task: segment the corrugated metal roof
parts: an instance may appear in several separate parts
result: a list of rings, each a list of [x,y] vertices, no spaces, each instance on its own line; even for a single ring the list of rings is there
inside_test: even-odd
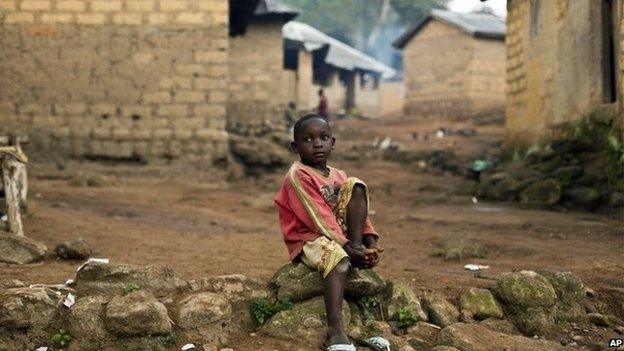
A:
[[[503,19],[493,14],[481,12],[467,13],[461,13],[445,10],[433,9],[428,16],[420,20],[407,30],[400,37],[396,39],[393,45],[400,48],[404,47],[409,41],[424,25],[427,21],[433,18],[451,25],[458,27],[469,34],[476,37],[484,37],[498,39],[504,39],[506,32],[506,25]]]
[[[301,43],[306,51],[314,51],[327,46],[328,50],[325,62],[336,67],[348,70],[352,70],[357,69],[381,73],[385,77],[389,77],[396,74],[395,70],[358,50],[329,36],[317,29],[307,24],[295,21],[291,21],[283,26],[283,37],[287,40]]]
[[[283,15],[293,15],[293,17],[299,14],[299,10],[296,9],[283,3],[279,0],[261,0],[253,15],[259,16],[272,14]]]

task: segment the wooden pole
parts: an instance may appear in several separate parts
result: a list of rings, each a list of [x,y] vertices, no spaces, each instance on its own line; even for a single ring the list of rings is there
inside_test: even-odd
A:
[[[9,156],[2,157],[2,176],[6,203],[8,222],[8,229],[10,233],[20,236],[24,236],[23,227],[21,220],[20,207],[20,192],[18,186],[19,166],[20,162],[14,158]]]

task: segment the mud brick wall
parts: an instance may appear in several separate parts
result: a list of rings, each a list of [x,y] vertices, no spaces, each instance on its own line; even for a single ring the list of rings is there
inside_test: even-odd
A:
[[[282,29],[284,22],[279,19],[255,19],[251,22],[243,36],[237,36],[230,39],[229,77],[230,81],[228,100],[228,132],[246,135],[260,135],[270,130],[283,129],[284,112],[289,101],[293,99],[292,92],[295,77],[283,68],[284,60]]]
[[[36,144],[48,151],[78,157],[84,156],[121,158],[136,157],[147,159],[187,157],[216,162],[224,160],[228,153],[226,123],[228,33],[228,0],[0,0],[0,131],[16,127],[28,130]]]
[[[474,38],[457,28],[436,20],[430,20],[407,44],[404,49],[405,95],[405,114],[419,117],[446,116],[458,118],[469,117],[494,110],[502,111],[504,104],[504,44],[500,41]]]
[[[574,0],[540,1],[536,35],[531,32],[530,0],[510,0],[508,6],[506,49],[507,59],[506,147],[524,146],[543,143],[557,137],[564,126],[581,118],[588,113],[598,109],[613,112],[623,118],[622,97],[622,79],[618,79],[619,102],[614,104],[606,103],[603,98],[602,35],[602,19],[601,6],[596,6],[595,1],[589,0]],[[617,18],[616,23],[622,23],[622,1],[617,0]],[[617,36],[621,29],[615,28],[614,32]]]

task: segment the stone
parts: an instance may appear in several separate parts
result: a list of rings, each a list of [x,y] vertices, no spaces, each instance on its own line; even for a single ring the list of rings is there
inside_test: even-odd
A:
[[[493,331],[505,334],[514,335],[523,335],[514,324],[509,321],[505,319],[489,318],[479,322],[480,325],[485,327]]]
[[[432,347],[431,351],[461,351],[456,348],[448,346],[437,346],[433,348]]]
[[[398,283],[393,286],[393,291],[392,296],[388,305],[388,317],[392,320],[398,320],[398,312],[402,309],[408,309],[417,320],[418,321],[427,321],[427,316],[423,310],[418,298],[407,284],[403,283]]]
[[[194,291],[206,291],[220,294],[225,296],[229,302],[234,304],[268,296],[270,293],[266,286],[266,282],[239,274],[233,274],[231,275],[226,275],[203,278],[195,281],[190,281],[189,284]]]
[[[509,335],[496,332],[477,324],[456,323],[443,329],[438,336],[438,345],[449,346],[454,347],[462,351],[502,351],[500,350],[513,351],[539,350],[542,351],[564,351],[566,348],[555,342],[513,335]]]
[[[119,296],[113,297],[107,306],[105,314],[105,320],[106,328],[111,332],[118,335],[123,336],[164,335],[171,333],[172,327],[167,312],[167,308],[150,293],[142,290],[137,290],[125,296]]]
[[[519,198],[521,203],[540,205],[554,205],[560,201],[562,194],[562,189],[561,185],[557,180],[551,179],[547,179],[543,180],[539,180],[534,182],[519,194]]]
[[[386,322],[373,320],[369,320],[361,329],[361,332],[354,336],[354,340],[359,344],[363,345],[367,345],[367,339],[375,336],[379,336],[384,338],[389,341],[390,345],[390,349],[395,350],[401,348],[407,344],[405,340],[397,336],[392,333],[392,326]]]
[[[620,192],[615,192],[611,194],[610,199],[610,205],[614,208],[620,208],[624,207],[624,193]]]
[[[522,183],[507,173],[503,172],[499,172],[485,178],[479,189],[478,194],[483,197],[494,200],[503,201],[510,201],[515,199]]]
[[[38,287],[34,288],[13,288],[0,291],[0,327],[5,327],[15,329],[27,329],[36,328],[41,329],[46,327],[55,317],[57,313],[57,308],[60,302],[61,295],[48,288]]]
[[[179,308],[177,321],[177,325],[183,328],[189,329],[194,328],[198,328],[208,324],[214,323],[220,320],[227,318],[231,315],[231,306],[227,299],[215,293],[206,292],[190,295],[179,302]]]
[[[467,310],[476,320],[481,320],[492,317],[495,318],[503,318],[503,310],[490,291],[485,289],[469,288],[460,295],[460,309]]]
[[[402,347],[398,350],[401,351],[417,351],[414,348],[408,345],[406,345]]]
[[[109,335],[104,323],[104,317],[106,306],[108,299],[102,296],[94,295],[96,296],[87,296],[77,299],[75,304],[69,309],[68,316],[68,328],[69,334],[80,339],[95,340],[103,339]]]
[[[304,264],[300,263],[288,263],[280,268],[270,280],[270,285],[277,293],[277,298],[281,300],[287,298],[294,302],[304,301],[312,297],[322,295],[323,291],[323,279],[321,273],[308,267]],[[374,270],[360,270],[355,271],[351,270],[347,276],[345,283],[345,297],[354,298],[373,295],[381,293],[387,290],[389,286]]]
[[[72,240],[59,243],[55,248],[55,252],[57,256],[62,259],[74,259],[79,260],[86,259],[90,257],[92,253],[92,249],[85,240],[81,238],[77,238]]]
[[[175,271],[167,267],[143,266],[135,266],[123,264],[115,264],[111,263],[100,265],[87,265],[77,273],[74,287],[79,294],[84,295],[88,295],[99,294],[107,296],[117,295],[122,293],[130,286],[137,286],[142,290],[147,290],[159,296],[170,293],[186,290],[188,286],[187,282],[180,278]]]
[[[435,345],[438,335],[441,329],[439,326],[425,322],[420,321],[413,326],[407,329],[406,333],[408,341],[413,338],[424,341],[427,345],[431,346]]]
[[[577,321],[581,319],[585,316],[585,311],[583,304],[586,295],[584,286],[581,280],[570,272],[547,270],[539,270],[538,273],[549,281],[553,287],[557,296],[556,309],[554,316],[556,322],[562,322]]]
[[[590,322],[598,326],[607,327],[611,327],[613,323],[612,322],[609,317],[599,313],[588,313],[587,316]]]
[[[496,293],[505,308],[505,312],[519,329],[526,335],[543,335],[554,325],[554,311],[557,300],[557,296],[554,288],[547,279],[533,271],[522,271],[520,272],[503,274],[497,283],[496,289]]]
[[[279,312],[270,319],[261,329],[262,333],[268,336],[288,341],[291,341],[316,347],[321,347],[325,339],[325,335],[327,326],[325,309],[323,297],[319,296],[303,302],[294,305],[292,309]],[[350,319],[350,310],[347,302],[343,301],[342,317],[343,323],[346,325]]]
[[[267,139],[258,137],[242,137],[230,135],[230,150],[235,158],[249,168],[264,168],[269,169],[283,166],[289,163],[291,159],[288,149],[279,144]]]
[[[450,242],[443,245],[443,247],[433,252],[433,256],[442,257],[447,261],[459,261],[471,258],[487,258],[487,250],[484,244],[477,241],[470,240],[468,241],[464,241]]]
[[[443,296],[435,294],[425,296],[422,300],[423,306],[428,316],[428,319],[430,323],[437,325],[441,327],[445,327],[458,321],[460,316],[459,312],[454,305],[453,305]]]
[[[577,165],[573,165],[571,166],[567,166],[556,169],[550,173],[550,176],[560,181],[562,185],[571,185],[574,179],[578,178],[582,175],[583,171],[582,167]]]
[[[479,183],[473,180],[463,180],[457,187],[455,191],[456,195],[467,196],[471,196],[476,195],[479,189]]]
[[[590,210],[597,208],[601,202],[601,193],[597,189],[589,187],[574,187],[576,188],[566,189],[563,193],[563,199],[565,203],[574,207],[579,207]]]
[[[15,264],[26,264],[42,260],[46,254],[48,248],[43,244],[30,238],[6,233],[0,233],[0,262]]]

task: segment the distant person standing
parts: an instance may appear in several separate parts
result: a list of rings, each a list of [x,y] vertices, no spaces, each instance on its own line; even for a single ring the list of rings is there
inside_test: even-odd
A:
[[[319,115],[327,119],[329,117],[328,106],[328,102],[327,98],[324,93],[324,91],[321,87],[318,92],[319,97],[318,112]]]

